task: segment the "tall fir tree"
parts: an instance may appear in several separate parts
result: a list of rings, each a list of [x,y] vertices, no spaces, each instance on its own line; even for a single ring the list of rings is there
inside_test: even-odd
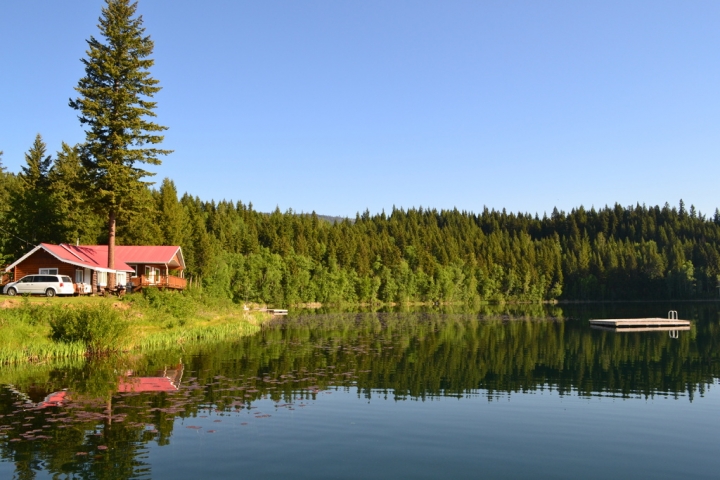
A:
[[[41,135],[37,134],[32,146],[25,155],[25,163],[17,177],[16,188],[9,200],[8,226],[11,230],[12,236],[10,242],[12,253],[18,255],[26,251],[35,244],[42,242],[50,242],[57,241],[53,227],[54,219],[54,211],[50,194],[48,177],[52,164],[52,158],[47,153],[47,149]]]
[[[76,89],[81,96],[69,102],[70,107],[78,111],[81,124],[86,127],[86,141],[83,147],[82,160],[88,172],[92,202],[108,217],[108,267],[112,269],[115,264],[115,243],[117,218],[136,211],[139,202],[143,197],[148,184],[144,179],[154,174],[139,167],[138,164],[160,165],[160,156],[168,154],[172,151],[156,148],[165,138],[159,134],[167,128],[149,120],[155,116],[156,102],[150,100],[160,89],[158,80],[151,77],[149,70],[155,62],[150,58],[155,44],[145,33],[142,16],[136,16],[137,3],[129,0],[107,0],[98,23],[102,41],[91,36],[88,42],[87,58],[81,60],[85,66],[85,76],[81,78]],[[114,274],[107,280],[114,283]]]

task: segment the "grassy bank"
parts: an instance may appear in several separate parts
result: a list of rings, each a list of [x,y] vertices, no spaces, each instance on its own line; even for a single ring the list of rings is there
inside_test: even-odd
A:
[[[0,364],[80,358],[87,355],[102,355],[115,352],[143,351],[201,342],[210,342],[236,338],[256,332],[267,317],[265,313],[244,311],[242,307],[225,300],[204,296],[199,292],[188,291],[183,293],[149,290],[143,294],[129,295],[122,299],[91,297],[51,298],[12,298],[4,297],[0,301]]]

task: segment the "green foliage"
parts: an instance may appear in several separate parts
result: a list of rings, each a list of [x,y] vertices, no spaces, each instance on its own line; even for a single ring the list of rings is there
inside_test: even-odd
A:
[[[293,212],[265,214],[254,211],[251,205],[207,202],[185,195],[180,201],[193,228],[182,244],[191,276],[202,277],[205,293],[230,298],[237,302],[260,302],[278,306],[312,302],[335,303],[459,302],[464,303],[572,299],[605,300],[664,298],[704,298],[717,296],[717,276],[720,272],[720,222],[705,219],[699,212],[689,216],[669,207],[616,207],[586,211],[582,207],[567,214],[555,210],[550,218],[485,210],[481,214],[417,209],[395,210],[389,215],[358,215],[354,222],[328,223],[313,215],[298,215]]]
[[[63,142],[48,176],[51,201],[54,214],[54,223],[52,227],[55,237],[44,241],[87,244],[96,244],[105,225],[102,217],[95,212],[87,193],[88,185],[86,173],[81,164],[79,146],[72,147]]]
[[[52,338],[65,343],[80,342],[85,345],[89,354],[98,355],[121,351],[127,341],[128,321],[120,315],[117,310],[106,304],[100,304],[56,311],[49,323],[51,328]]]
[[[14,179],[14,175],[8,173],[2,163],[3,152],[0,150],[0,266],[8,263],[11,259],[9,252],[9,243],[11,239],[10,235],[8,214],[10,210],[9,207],[9,200],[11,197],[11,186]],[[0,272],[0,279],[2,276],[2,272]]]
[[[187,216],[177,197],[177,191],[174,182],[168,178],[164,178],[157,195],[157,201],[158,225],[160,226],[162,237],[160,244],[165,245],[179,245],[185,241],[185,232],[187,225]]]
[[[23,297],[22,304],[16,308],[0,308],[0,365],[5,364],[32,361],[45,361],[49,359],[68,359],[81,357],[85,352],[85,346],[79,342],[72,342],[58,343],[50,340],[49,322],[58,315],[62,315],[64,311],[61,307],[48,302],[40,303],[31,303],[27,297]]]
[[[41,135],[37,134],[32,146],[25,155],[25,163],[17,177],[16,187],[9,199],[8,224],[12,234],[8,239],[11,251],[16,255],[24,253],[36,243],[52,239],[54,234],[53,229],[55,215],[51,197],[49,193],[49,172],[52,165],[52,157],[46,154],[46,145],[43,141]]]
[[[48,302],[44,304],[40,303],[30,303],[28,296],[23,296],[20,308],[3,309],[0,318],[0,326],[6,324],[6,322],[23,323],[32,326],[47,324],[61,309],[55,305]]]
[[[17,175],[0,172],[0,265],[15,259],[40,242],[54,243],[79,241],[85,244],[96,244],[103,225],[102,220],[93,212],[86,193],[87,189],[86,177],[79,160],[77,147],[71,147],[64,142],[54,161],[46,153],[46,145],[38,134],[32,147],[25,156],[25,164]]]
[[[167,316],[172,321],[179,321],[182,327],[187,319],[195,315],[199,307],[198,302],[188,294],[183,292],[169,291],[162,291],[158,289],[151,288],[147,288],[143,290],[141,295],[132,295],[130,301],[140,307],[149,308],[156,319],[166,319]]]

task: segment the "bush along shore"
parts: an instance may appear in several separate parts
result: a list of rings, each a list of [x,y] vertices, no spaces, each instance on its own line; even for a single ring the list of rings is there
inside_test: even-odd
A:
[[[198,343],[231,340],[260,331],[260,325],[271,316],[261,311],[248,311],[228,300],[204,296],[198,291],[168,292],[149,289],[140,294],[130,295],[120,300],[94,297],[58,299],[21,298],[0,302],[6,308],[0,308],[0,364],[7,364],[79,358],[87,356],[101,356],[132,351],[146,351]]]

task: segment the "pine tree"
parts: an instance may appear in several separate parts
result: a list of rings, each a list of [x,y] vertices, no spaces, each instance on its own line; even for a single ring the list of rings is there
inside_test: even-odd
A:
[[[159,157],[172,152],[154,147],[161,143],[164,137],[158,134],[167,128],[150,121],[147,117],[155,117],[156,102],[150,100],[160,89],[158,80],[151,77],[149,70],[155,62],[150,58],[154,44],[143,28],[142,16],[135,17],[137,3],[129,0],[107,0],[98,24],[104,43],[92,36],[88,41],[87,58],[82,59],[86,76],[81,78],[76,89],[81,96],[69,102],[70,107],[79,111],[79,120],[86,129],[86,142],[83,147],[83,163],[88,172],[93,202],[108,218],[108,268],[115,268],[114,252],[117,217],[134,211],[148,184],[143,179],[153,174],[135,165],[141,163],[156,165],[161,163]],[[108,281],[115,281],[112,274]]]
[[[9,201],[10,206],[8,226],[11,230],[12,237],[10,241],[12,251],[16,255],[21,254],[37,243],[44,242],[53,242],[57,240],[54,235],[53,222],[54,211],[50,194],[48,176],[52,163],[52,157],[46,154],[46,146],[40,134],[37,134],[32,146],[25,155],[25,163],[17,177],[16,190]]]

